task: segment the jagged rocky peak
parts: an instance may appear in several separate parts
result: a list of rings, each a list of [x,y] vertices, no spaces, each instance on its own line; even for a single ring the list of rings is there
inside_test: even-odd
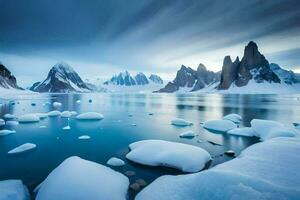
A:
[[[140,72],[139,72],[135,77],[136,84],[139,85],[145,85],[149,84],[149,82],[147,78],[144,73]]]
[[[0,87],[6,88],[7,89],[11,88],[18,89],[23,89],[17,85],[17,81],[15,77],[16,76],[13,76],[9,70],[0,62]]]
[[[163,81],[160,76],[153,74],[151,74],[149,78],[149,80],[156,84],[163,84]]]
[[[173,82],[175,84],[179,86],[180,87],[192,87],[194,84],[196,80],[196,71],[189,67],[182,65],[179,71],[178,70],[175,78]]]
[[[39,83],[40,84],[36,83],[31,87],[31,90],[39,92],[79,92],[90,91],[90,89],[86,84],[75,71],[71,66],[64,62],[60,62],[56,64],[50,69],[50,70],[47,77],[44,81]]]
[[[225,56],[224,61],[223,59],[222,73],[221,71],[220,83],[218,87],[220,89],[228,89],[233,82],[237,79],[239,63],[239,59],[238,56],[234,62],[233,63],[230,56]]]

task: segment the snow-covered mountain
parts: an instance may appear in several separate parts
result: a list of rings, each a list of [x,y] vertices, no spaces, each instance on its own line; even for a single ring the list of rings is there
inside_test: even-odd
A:
[[[271,62],[270,67],[276,75],[280,78],[281,82],[283,82],[287,84],[293,84],[300,83],[300,74],[296,73],[295,73],[291,70],[286,70],[281,68],[278,64],[272,63]]]
[[[22,88],[18,86],[17,81],[14,75],[12,75],[10,71],[0,62],[0,87],[6,89],[15,89],[22,90]]]
[[[88,92],[92,90],[87,86],[87,85],[80,77],[71,66],[66,63],[62,62],[60,62],[53,66],[49,72],[47,77],[44,81],[35,83],[30,89],[30,90],[38,92],[53,92],[57,93],[80,92]]]

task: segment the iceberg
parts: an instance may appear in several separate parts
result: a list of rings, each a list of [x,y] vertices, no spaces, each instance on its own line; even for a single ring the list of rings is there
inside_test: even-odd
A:
[[[71,128],[69,125],[62,128],[64,130],[70,130]]]
[[[29,192],[28,191],[27,187],[23,184],[21,180],[3,180],[5,181],[0,181],[0,200],[30,200]]]
[[[235,128],[228,131],[227,134],[234,135],[242,136],[251,137],[255,136],[255,134],[254,130],[250,127],[243,127],[241,128]]]
[[[4,136],[17,132],[15,130],[11,130],[3,129],[5,130],[0,130],[0,136]]]
[[[209,130],[221,132],[226,132],[232,129],[237,128],[237,124],[236,124],[233,122],[229,120],[210,120],[212,121],[208,121],[204,123],[203,127]]]
[[[0,126],[6,125],[5,124],[5,120],[4,120],[0,118]]]
[[[39,122],[40,120],[40,118],[35,114],[27,114],[23,115],[19,117],[18,118],[19,123],[30,123]]]
[[[137,194],[135,200],[152,200],[156,199],[163,200],[211,200],[254,199],[275,200],[286,199],[295,200],[299,199],[300,193],[300,175],[299,171],[300,165],[300,138],[294,138],[282,137],[280,138],[274,138],[267,141],[255,144],[249,147],[242,152],[240,156],[230,161],[223,163],[204,171],[193,174],[173,176],[169,175],[161,176]]]
[[[211,160],[210,154],[205,150],[199,147],[191,145],[180,143],[166,141],[160,140],[142,140],[129,145],[130,151],[126,156],[126,158],[134,162],[145,165],[154,166],[164,166],[178,169],[184,172],[197,172],[201,170],[205,167],[206,163]]]
[[[289,128],[278,122],[269,120],[253,119],[251,122],[251,126],[255,133],[255,136],[259,137],[262,141],[277,137],[292,137],[296,136],[296,134],[295,130]]]
[[[223,117],[224,120],[229,120],[233,122],[238,124],[242,121],[242,117],[240,115],[232,113],[233,114],[229,114]]]
[[[36,148],[36,145],[31,143],[26,143],[24,144],[19,146],[9,151],[8,154],[17,154],[26,152],[35,148]]]
[[[179,137],[184,138],[194,138],[197,134],[195,132],[191,131],[187,131],[182,133],[179,135]]]
[[[81,135],[83,136],[79,136],[78,139],[81,140],[86,140],[90,139],[90,136],[86,135]]]
[[[82,159],[78,157],[70,157],[64,161],[48,175],[46,179],[38,186],[37,191],[36,200],[81,200],[85,199],[92,200],[106,200],[110,199],[117,200],[127,200],[127,192],[129,184],[128,178],[122,174],[100,164]]]
[[[105,117],[101,114],[96,112],[85,112],[87,113],[83,113],[76,116],[76,119],[81,120],[101,120]]]
[[[172,120],[171,123],[172,125],[179,126],[189,126],[193,125],[193,123],[189,121],[179,118],[176,118]]]
[[[33,113],[36,115],[41,119],[47,118],[48,116],[48,114],[46,113]]]
[[[42,125],[38,127],[42,129],[43,129],[48,127],[46,125]]]
[[[70,111],[71,115],[73,116],[77,115],[77,112],[75,111]]]
[[[77,100],[76,102],[77,104],[81,104],[81,100]]]
[[[52,104],[54,108],[58,108],[62,106],[62,103],[58,102],[53,102],[53,104]]]
[[[10,120],[8,121],[6,121],[6,125],[11,126],[15,126],[19,125],[19,122],[18,121]]]
[[[48,116],[50,117],[54,117],[61,116],[61,112],[56,110],[48,112]]]
[[[15,115],[7,113],[7,114],[4,115],[4,118],[8,120],[11,120],[16,118]]]
[[[110,158],[107,162],[107,164],[111,166],[115,166],[119,167],[120,166],[124,166],[125,164],[126,163],[122,160],[118,158],[114,157]]]

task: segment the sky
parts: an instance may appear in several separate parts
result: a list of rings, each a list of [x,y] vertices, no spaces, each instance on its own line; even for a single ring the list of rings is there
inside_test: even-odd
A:
[[[237,56],[242,56],[244,47],[251,39],[258,44],[260,50],[270,62],[274,62],[285,68],[300,71],[300,0],[294,0],[199,0],[66,0],[0,0],[0,61],[13,72],[21,86],[28,86],[35,82],[45,79],[50,68],[57,62],[64,61],[70,64],[82,77],[91,79],[98,77],[105,79],[121,71],[127,70],[133,73],[140,72],[147,74],[155,73],[168,80],[173,79],[181,64],[195,68],[202,62],[209,70],[216,71],[221,70],[223,57],[230,54],[233,59]]]

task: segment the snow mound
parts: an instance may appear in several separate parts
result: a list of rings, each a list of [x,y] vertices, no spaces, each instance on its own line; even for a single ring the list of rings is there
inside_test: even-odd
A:
[[[242,121],[242,117],[240,115],[232,113],[233,114],[229,114],[223,117],[224,120],[229,120],[235,123],[239,123],[238,124]]]
[[[18,121],[10,120],[8,121],[6,121],[6,125],[11,126],[15,126],[19,125],[19,122]]]
[[[113,157],[111,158],[107,161],[107,163],[108,165],[113,166],[124,166],[125,164],[126,163],[122,160],[118,158],[114,157]]]
[[[0,200],[30,200],[29,193],[27,187],[23,184],[21,180],[3,180],[5,181],[0,181]]]
[[[251,122],[251,126],[255,133],[255,136],[259,137],[262,141],[277,137],[292,137],[296,136],[296,134],[295,130],[290,129],[282,124],[278,122],[269,120],[253,119]]]
[[[189,126],[193,125],[193,123],[189,121],[185,120],[181,118],[176,118],[172,120],[171,123],[172,125],[179,126]]]
[[[8,120],[11,120],[16,118],[15,115],[7,113],[7,114],[4,115],[4,118]]]
[[[9,151],[8,154],[16,154],[26,152],[35,148],[36,148],[36,145],[31,143],[26,143],[24,144],[19,146]]]
[[[0,136],[4,136],[17,132],[14,130],[9,130],[3,129],[5,130],[0,130]]]
[[[70,118],[72,115],[73,114],[69,111],[64,111],[61,113],[61,117],[68,118]]]
[[[135,200],[151,200],[155,199],[164,200],[220,200],[218,199],[227,200],[250,199],[276,200],[287,199],[294,200],[299,199],[300,193],[300,175],[299,171],[300,165],[300,156],[297,154],[300,150],[300,138],[274,138],[267,141],[255,144],[244,150],[240,156],[232,160],[216,166],[210,169],[194,174],[174,176],[169,175],[160,177],[153,182],[136,196]]]
[[[61,112],[56,110],[48,112],[48,116],[50,117],[54,117],[61,116]]]
[[[54,108],[58,108],[62,106],[62,103],[58,102],[53,102],[53,104],[52,104]]]
[[[251,137],[255,136],[255,134],[254,130],[250,127],[244,127],[242,128],[235,128],[228,131],[227,134],[233,135],[244,136]]]
[[[5,120],[1,119],[0,120],[0,126],[6,125],[5,124]]]
[[[179,137],[184,138],[194,138],[197,134],[195,132],[191,131],[187,131],[182,133],[179,135]]]
[[[64,161],[55,169],[49,174],[47,178],[43,181],[38,189],[36,200],[80,200],[84,199],[93,200],[106,200],[110,199],[115,200],[126,200],[127,192],[129,184],[129,179],[120,173],[100,164],[82,159],[78,157],[70,157]]]
[[[237,128],[237,125],[233,122],[229,120],[210,120],[212,121],[208,121],[204,123],[203,127],[209,130],[221,132],[226,132],[232,129]]]
[[[81,140],[86,140],[90,139],[90,136],[86,135],[81,135],[83,136],[79,136],[78,139]]]
[[[76,118],[76,119],[81,120],[101,120],[105,117],[101,114],[96,112],[87,112],[85,113],[79,114]]]
[[[40,118],[35,114],[27,114],[23,115],[19,117],[18,118],[19,123],[28,123],[39,122],[40,120]]]
[[[191,145],[160,140],[143,140],[130,144],[129,147],[131,150],[126,156],[126,158],[134,162],[141,164],[153,166],[163,166],[175,168],[183,171],[184,172],[196,172],[202,170],[205,166],[205,165],[211,158],[210,154],[205,150],[199,147]]]

